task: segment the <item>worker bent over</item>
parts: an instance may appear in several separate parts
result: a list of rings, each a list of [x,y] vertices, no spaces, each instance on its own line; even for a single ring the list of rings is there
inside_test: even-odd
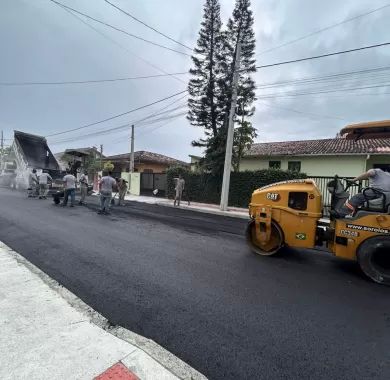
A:
[[[118,205],[120,206],[124,206],[125,204],[124,200],[128,189],[127,182],[127,181],[122,178],[121,177],[118,181],[118,186],[119,198]]]

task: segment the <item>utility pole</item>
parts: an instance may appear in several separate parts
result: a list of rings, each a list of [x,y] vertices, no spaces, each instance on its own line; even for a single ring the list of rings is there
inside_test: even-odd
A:
[[[132,173],[134,172],[134,125],[131,125],[131,146],[130,157],[130,161],[129,172]]]
[[[228,130],[226,146],[224,169],[222,188],[221,195],[220,208],[222,211],[226,211],[228,206],[229,191],[231,170],[232,160],[233,140],[234,136],[234,119],[237,100],[237,88],[239,76],[241,49],[240,35],[239,33],[238,40],[235,61],[232,88],[232,97],[230,111],[229,115]]]
[[[1,149],[0,156],[0,169],[3,169],[3,165],[4,151],[4,144],[3,129],[1,132],[1,140],[0,145],[1,143],[0,148]]]
[[[100,170],[101,170],[103,169],[102,164],[103,147],[103,144],[100,144]]]

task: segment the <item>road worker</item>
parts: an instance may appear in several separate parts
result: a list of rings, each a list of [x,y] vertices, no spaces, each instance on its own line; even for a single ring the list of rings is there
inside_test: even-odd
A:
[[[123,206],[125,205],[124,200],[128,189],[127,182],[125,179],[121,178],[119,178],[118,183],[118,191],[119,199],[118,204],[119,206]]]
[[[28,180],[29,184],[28,193],[28,197],[36,197],[38,193],[39,184],[37,174],[35,173],[37,173],[36,169],[33,169],[31,173],[29,173],[29,178]]]
[[[84,205],[86,204],[85,200],[87,195],[88,195],[88,172],[85,170],[82,175],[81,175],[79,180],[80,186],[80,191],[81,195],[79,203],[80,205]]]
[[[346,201],[344,205],[339,212],[339,217],[344,217],[348,215],[353,215],[357,208],[361,207],[368,200],[374,200],[382,197],[381,193],[390,192],[390,173],[386,172],[381,169],[377,168],[378,169],[371,169],[357,177],[352,180],[352,182],[358,182],[364,180],[369,180],[369,185],[370,189],[367,189],[364,193],[359,193],[353,196],[348,200]],[[377,189],[380,193],[376,192]]]
[[[53,181],[52,177],[48,174],[47,170],[43,170],[39,177],[39,199],[46,199],[48,191],[48,182],[50,181],[52,182]]]
[[[182,197],[185,186],[185,180],[183,179],[181,174],[179,174],[179,177],[174,179],[175,181],[175,193],[174,206],[180,206],[180,202]]]

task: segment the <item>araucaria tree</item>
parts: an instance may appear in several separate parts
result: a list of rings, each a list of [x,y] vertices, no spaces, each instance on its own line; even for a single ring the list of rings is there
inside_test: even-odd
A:
[[[233,74],[236,66],[235,58],[239,40],[241,44],[240,72],[239,76],[237,105],[234,118],[236,126],[234,138],[233,153],[233,169],[238,171],[240,160],[246,148],[250,146],[256,136],[256,131],[248,119],[254,114],[255,83],[251,75],[256,71],[255,62],[255,35],[253,29],[253,14],[250,8],[250,0],[236,0],[235,8],[225,30],[221,32],[220,8],[218,0],[206,0],[203,20],[197,46],[194,50],[193,61],[194,67],[189,71],[192,75],[189,85],[189,109],[188,118],[193,125],[203,127],[205,134],[204,138],[193,142],[193,146],[205,147],[205,156],[201,163],[203,168],[215,174],[221,174],[223,170],[228,123],[229,113],[231,107]]]
[[[189,92],[188,106],[189,106],[188,118],[192,125],[204,128],[205,137],[193,142],[193,146],[208,148],[211,140],[217,137],[220,129],[220,115],[221,111],[220,98],[221,96],[218,78],[221,74],[221,69],[220,64],[221,60],[222,46],[220,7],[218,0],[206,0],[204,7],[204,15],[198,40],[192,57],[193,63],[193,67],[190,71],[191,77],[188,88]]]

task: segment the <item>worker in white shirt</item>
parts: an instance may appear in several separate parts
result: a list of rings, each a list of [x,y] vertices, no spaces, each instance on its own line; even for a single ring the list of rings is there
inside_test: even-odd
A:
[[[69,169],[67,169],[66,172],[67,174],[63,177],[64,187],[64,200],[62,206],[62,207],[66,207],[68,202],[69,196],[71,199],[71,203],[70,207],[74,207],[75,200],[76,182],[76,177],[71,174]]]
[[[36,197],[39,191],[39,183],[38,178],[36,173],[36,169],[33,169],[31,173],[29,174],[29,178],[28,183],[29,181],[28,197]]]
[[[81,197],[79,203],[81,205],[86,204],[85,200],[88,193],[88,172],[85,170],[81,175],[79,181],[80,185],[80,189]]]
[[[117,186],[115,179],[112,176],[111,172],[106,173],[101,179],[99,184],[100,194],[100,198],[101,206],[99,212],[98,210],[98,214],[107,214],[108,216],[110,209],[110,205],[112,197],[112,192],[115,188],[115,191]]]
[[[39,177],[39,199],[46,199],[48,191],[48,183],[49,181],[53,181],[52,177],[50,176],[46,170],[43,170],[40,176]]]
[[[368,171],[353,179],[351,182],[356,182],[364,180],[369,180],[369,188],[362,193],[356,194],[346,201],[342,208],[338,213],[338,217],[342,217],[351,216],[355,213],[358,208],[364,205],[364,203],[370,200],[374,200],[382,197],[382,194],[390,192],[390,173],[386,172],[379,168],[369,169]]]
[[[185,187],[185,181],[180,173],[178,178],[174,178],[175,184],[175,191],[174,206],[176,206],[176,203],[179,207],[181,201],[183,192]]]

